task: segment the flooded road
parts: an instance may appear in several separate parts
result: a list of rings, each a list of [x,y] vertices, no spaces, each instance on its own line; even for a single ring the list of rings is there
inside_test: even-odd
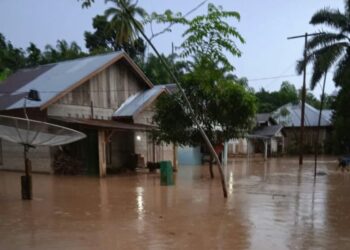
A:
[[[265,161],[257,159],[249,162],[244,159],[236,159],[229,163],[226,171],[229,196],[225,201],[223,197],[218,172],[214,180],[210,180],[208,167],[180,167],[180,171],[176,175],[176,184],[170,187],[160,186],[159,174],[139,173],[135,175],[111,176],[101,180],[91,177],[68,177],[34,174],[33,179],[34,200],[23,202],[20,198],[20,174],[12,172],[0,172],[0,249],[153,249],[325,249],[350,249],[350,172],[335,171],[337,164],[334,158],[320,159],[319,171],[327,174],[313,179],[313,163],[311,159],[306,159],[303,168],[299,170],[297,158],[278,158]]]

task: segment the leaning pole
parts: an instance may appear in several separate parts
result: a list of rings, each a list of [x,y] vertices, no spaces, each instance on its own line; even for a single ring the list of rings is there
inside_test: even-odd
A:
[[[164,66],[165,68],[172,77],[176,84],[180,92],[184,99],[188,109],[188,114],[194,121],[210,151],[215,160],[216,160],[221,180],[222,188],[224,197],[227,198],[227,190],[225,178],[222,167],[221,163],[217,154],[214,149],[214,148],[202,127],[201,126],[193,110],[192,106],[189,101],[179,81],[165,61],[160,55],[160,54],[148,37],[146,35],[143,30],[135,20],[128,10],[123,2],[121,2],[125,12],[126,12],[138,30],[142,35],[144,38],[152,48]]]

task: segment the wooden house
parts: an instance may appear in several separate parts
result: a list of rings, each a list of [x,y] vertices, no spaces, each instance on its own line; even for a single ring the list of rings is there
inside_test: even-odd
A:
[[[283,131],[285,134],[285,148],[287,153],[299,153],[299,147],[298,143],[300,139],[301,117],[301,102],[295,104],[291,103],[282,106],[272,113],[272,117],[277,121],[277,123],[283,126]],[[320,111],[305,102],[304,136],[304,153],[312,153],[314,150],[314,143],[315,145],[318,124],[319,114]],[[327,145],[331,138],[332,126],[333,128],[331,119],[332,115],[332,110],[322,110],[320,124],[319,137],[317,142],[320,152],[324,153],[330,149],[327,149]]]
[[[40,66],[33,68],[20,70],[0,84],[0,114],[23,117],[24,113],[23,109],[24,99],[29,90],[33,89],[39,92],[42,101],[36,102],[27,101],[27,112],[30,119],[45,121],[73,128],[85,133],[88,138],[62,148],[52,147],[40,147],[30,150],[33,171],[53,173],[53,167],[60,163],[57,155],[63,150],[69,156],[81,164],[83,173],[105,176],[107,169],[115,170],[124,167],[133,167],[145,165],[148,161],[173,160],[173,147],[169,145],[155,145],[148,135],[151,130],[155,128],[152,122],[154,104],[158,96],[166,92],[165,86],[154,86],[137,65],[136,65],[125,52],[115,52],[106,54],[88,57]],[[0,145],[0,169],[15,170],[23,170],[23,158],[17,156],[23,152],[22,146],[1,140]]]

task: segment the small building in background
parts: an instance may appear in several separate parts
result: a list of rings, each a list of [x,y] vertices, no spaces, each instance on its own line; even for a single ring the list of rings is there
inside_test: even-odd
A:
[[[300,137],[301,117],[301,103],[294,104],[289,102],[288,104],[284,105],[276,110],[272,114],[273,119],[279,124],[283,126],[283,131],[285,134],[285,138],[284,142],[286,154],[287,153],[291,154],[298,153],[299,148],[298,143]],[[319,110],[306,103],[305,104],[304,135],[304,147],[305,153],[312,153],[314,149],[314,146],[316,138],[316,132],[318,125],[319,114]],[[324,153],[328,151],[327,145],[331,138],[332,126],[332,110],[322,110],[322,113],[320,123],[320,129],[319,138],[317,143],[320,151]]]
[[[284,153],[284,135],[282,131],[283,126],[279,125],[272,117],[270,113],[260,113],[256,115],[255,120],[256,124],[254,128],[245,138],[230,140],[228,146],[228,152],[230,156],[239,155],[245,156],[248,155],[253,156],[257,154],[264,156],[265,158],[268,156],[276,156]]]

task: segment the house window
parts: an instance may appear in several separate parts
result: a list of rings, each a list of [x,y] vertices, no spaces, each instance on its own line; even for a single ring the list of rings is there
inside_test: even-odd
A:
[[[2,141],[0,138],[0,165],[3,165],[3,158],[2,145]]]

